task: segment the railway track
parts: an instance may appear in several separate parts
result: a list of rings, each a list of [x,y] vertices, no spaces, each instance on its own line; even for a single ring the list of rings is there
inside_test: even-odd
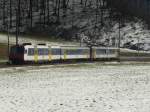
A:
[[[150,63],[150,57],[120,57],[120,61],[136,61],[140,62],[145,61],[149,61]]]
[[[117,62],[118,62],[117,64],[126,64],[126,62],[132,63],[136,63],[137,61],[137,65],[139,62],[139,64],[144,63],[146,64],[147,62],[149,65],[150,61],[150,57],[120,57],[120,61],[116,60],[118,59],[112,60],[94,60],[90,61],[88,60],[72,61],[66,61],[58,62],[60,61],[55,62],[45,63],[34,63],[22,64],[16,65],[7,63],[9,62],[7,61],[0,61],[0,68],[8,68],[15,67],[13,68],[18,67],[27,67],[32,66],[37,67],[38,65],[38,67],[42,66],[46,65],[44,66],[50,65],[54,66],[61,65],[72,65],[77,64],[75,65],[82,64],[96,63],[98,62],[104,64],[113,64],[114,61],[116,65],[116,61]]]

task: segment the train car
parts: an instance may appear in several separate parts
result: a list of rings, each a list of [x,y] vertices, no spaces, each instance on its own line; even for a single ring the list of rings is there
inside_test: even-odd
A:
[[[9,60],[13,63],[22,63],[24,60],[24,53],[25,51],[24,46],[20,45],[15,45],[17,46],[12,46],[10,50],[9,56]]]
[[[117,48],[113,48],[101,47],[93,47],[92,50],[92,59],[113,59],[117,58],[118,54],[118,52]]]
[[[49,46],[49,48],[50,52],[49,57],[51,57],[51,61],[54,61],[61,60],[61,47],[59,46]]]
[[[94,47],[90,48],[88,47],[84,47],[66,46],[49,46],[44,44],[36,45],[26,44],[22,44],[24,45],[16,45],[11,47],[10,52],[9,59],[12,63],[16,64],[21,63],[19,64],[28,63],[38,63],[51,62],[56,61],[79,60],[87,60],[104,59],[113,59],[117,58],[117,55],[118,53],[116,48],[112,48]]]
[[[10,62],[15,63],[13,64],[24,63],[34,63],[49,62],[59,60],[61,59],[61,50],[59,46],[48,46],[43,44],[39,45],[32,45],[28,44],[24,44],[22,45],[16,45],[11,47],[9,57]]]
[[[86,47],[76,47],[72,46],[74,47],[69,46],[71,47],[65,46],[67,47],[62,46],[64,47],[61,47],[61,59],[64,60],[75,60],[84,59],[88,59],[86,60],[90,59],[90,48]]]
[[[25,62],[29,62],[33,61],[31,62],[36,62],[40,63],[41,62],[47,62],[56,61],[61,59],[61,48],[59,46],[55,46],[41,45],[34,45],[36,46],[30,45],[32,46],[25,46],[26,51],[27,49],[27,54],[25,54],[24,62],[25,60]]]
[[[49,61],[49,55],[50,51],[49,53],[49,47],[45,45],[25,45],[24,48],[25,49],[24,56],[24,62],[44,62]]]

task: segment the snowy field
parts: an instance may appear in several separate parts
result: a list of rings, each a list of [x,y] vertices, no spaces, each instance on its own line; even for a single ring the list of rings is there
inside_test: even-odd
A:
[[[94,64],[68,65],[47,65],[39,67],[39,66],[32,67],[30,66],[26,67],[10,68],[0,68],[0,112],[150,112],[150,64],[133,64],[135,65],[123,64],[120,65],[116,64],[107,65],[96,63]]]

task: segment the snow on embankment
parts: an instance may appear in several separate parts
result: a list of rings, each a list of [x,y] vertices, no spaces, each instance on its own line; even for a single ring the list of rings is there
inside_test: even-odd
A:
[[[129,43],[130,45],[128,46],[132,46],[138,43],[150,43],[150,33],[149,29],[148,29],[146,24],[142,21],[138,19],[134,19],[133,17],[133,20],[127,20],[123,23],[122,24],[120,30],[121,47],[125,46],[125,44]],[[98,28],[100,28],[100,31],[96,32],[96,42],[99,43],[110,46],[118,46],[119,34],[119,22],[116,20],[112,20],[110,23],[109,20],[105,19],[103,28],[98,22]],[[79,32],[83,33],[83,35],[87,36],[89,37],[87,38],[92,38],[88,35],[89,31],[91,35],[93,31],[94,33],[94,25],[95,25],[92,18],[90,18],[87,22],[86,20],[83,22],[85,24],[81,24],[83,23],[81,21],[78,25],[83,25],[81,29],[80,29],[81,31]],[[85,32],[82,32],[83,31]]]
[[[145,43],[149,42],[150,44],[150,32],[147,28],[146,24],[143,23],[145,22],[138,20],[134,21],[128,21],[124,23],[123,24],[125,25],[121,26],[120,30],[121,36],[121,46],[125,46],[123,45],[129,42],[133,45],[139,43]],[[114,38],[118,39],[116,41],[118,40],[119,32],[119,27],[118,23],[114,21],[112,26],[110,30],[108,29],[105,34],[105,31],[103,34],[103,38]]]
[[[134,56],[135,57],[142,56],[145,57],[143,56],[147,57],[146,56],[149,57],[150,57],[150,52],[148,51],[140,51],[127,49],[120,49],[121,51],[121,56],[129,56],[127,57]]]
[[[125,24],[126,26],[121,29],[122,33],[122,38],[123,42],[129,41],[133,41],[133,43],[143,42],[150,41],[150,32],[147,28],[146,30],[146,25],[145,27],[144,23],[140,22],[134,22],[136,23],[132,22],[131,23],[127,23]]]
[[[150,59],[150,52],[148,51],[141,51],[126,49],[120,49],[121,53],[120,51],[120,60],[123,61],[148,61],[149,63]]]
[[[46,37],[47,38],[43,37],[40,37],[40,38],[33,36],[35,37],[25,36],[19,36],[19,44],[25,43],[29,43],[36,44],[43,43],[51,45],[79,45],[77,43],[73,42],[66,42],[62,40],[58,41],[60,40],[52,40]],[[0,34],[0,43],[4,43],[4,44],[8,42],[8,36],[4,34]],[[15,44],[16,42],[16,37],[14,35],[10,35],[10,44]]]

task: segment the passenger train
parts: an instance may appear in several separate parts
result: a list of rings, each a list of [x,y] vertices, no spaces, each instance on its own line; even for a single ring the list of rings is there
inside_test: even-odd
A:
[[[77,60],[89,60],[106,59],[116,59],[117,57],[118,51],[117,53],[117,48],[113,48],[95,47],[85,47],[67,46],[51,46],[44,44],[33,45],[31,44],[24,44],[20,45],[15,45],[11,47],[9,57],[10,62],[14,64],[32,63],[40,63],[49,62],[60,61]]]

